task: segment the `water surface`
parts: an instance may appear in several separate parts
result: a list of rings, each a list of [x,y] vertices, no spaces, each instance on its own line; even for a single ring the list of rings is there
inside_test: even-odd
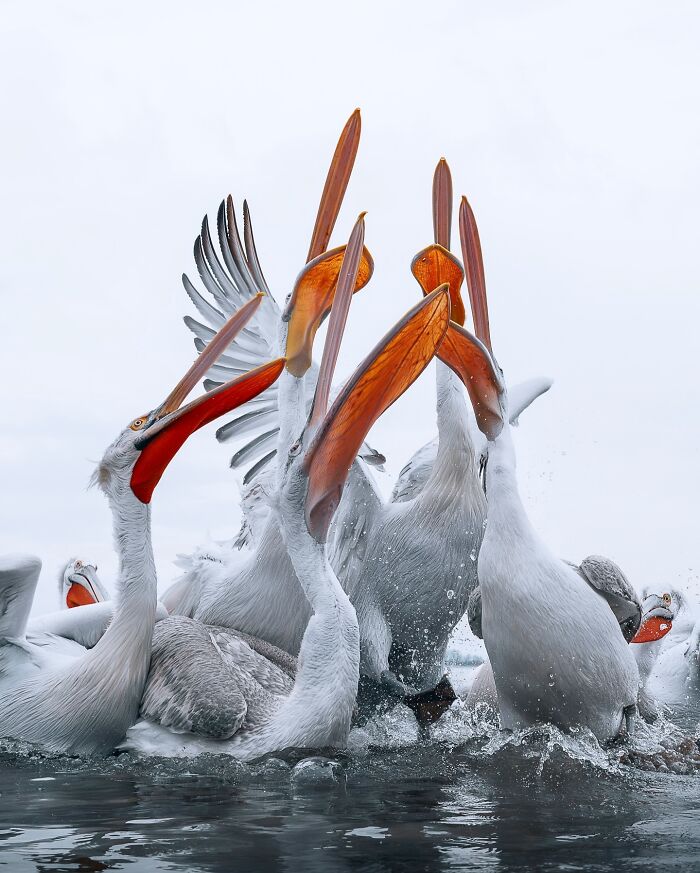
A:
[[[700,870],[700,775],[661,774],[618,765],[619,751],[601,750],[589,736],[565,737],[555,731],[534,731],[516,738],[466,727],[462,715],[449,716],[430,738],[421,734],[407,712],[390,715],[366,731],[353,734],[351,752],[332,758],[276,757],[252,766],[213,756],[181,761],[147,761],[125,753],[100,762],[7,751],[0,753],[0,869],[15,871],[188,870],[197,871],[356,871]]]

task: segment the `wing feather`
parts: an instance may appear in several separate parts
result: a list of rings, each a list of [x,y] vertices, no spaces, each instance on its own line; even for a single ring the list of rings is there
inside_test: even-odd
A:
[[[244,201],[243,209],[244,219],[244,241],[247,260],[252,274],[260,290],[265,290],[269,295],[269,288],[262,272],[255,244],[250,213],[247,201]]]
[[[279,430],[278,426],[259,435],[250,441],[233,455],[230,462],[230,467],[235,469],[241,466],[249,460],[257,457],[269,449],[271,445],[276,445]]]
[[[41,561],[36,557],[19,553],[0,556],[0,640],[22,638],[25,632],[41,568]]]
[[[262,426],[278,420],[278,413],[276,404],[266,404],[268,405],[247,412],[222,426],[216,432],[216,437],[218,441],[223,442],[257,429]]]
[[[260,720],[278,705],[293,687],[296,664],[294,659],[270,645],[231,630],[203,624],[183,616],[172,616],[157,625],[154,631],[151,664],[141,704],[141,714],[144,718],[179,732],[187,732],[219,739],[229,739],[242,727]]]

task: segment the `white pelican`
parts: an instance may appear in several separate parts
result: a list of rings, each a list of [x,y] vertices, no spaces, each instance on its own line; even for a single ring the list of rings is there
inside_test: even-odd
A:
[[[638,703],[640,715],[646,720],[651,722],[657,720],[659,713],[658,707],[648,687],[650,675],[661,651],[662,640],[671,632],[675,615],[672,596],[667,592],[662,595],[648,594],[644,599],[642,605],[642,620],[639,629],[631,641],[634,645],[634,654],[638,665],[640,684]]]
[[[648,687],[648,681],[660,651],[661,642],[672,629],[674,616],[671,594],[666,593],[660,596],[653,594],[646,596],[641,605],[641,618],[636,621],[637,630],[633,636],[629,635],[629,619],[622,619],[613,611],[626,641],[634,645],[632,650],[638,666],[639,674],[638,706],[639,714],[648,722],[654,722],[659,716],[658,707]],[[491,664],[487,660],[477,671],[467,697],[467,707],[482,716],[488,715],[489,709],[493,715],[498,714],[498,698]],[[469,619],[472,630],[477,636],[481,636],[481,609],[480,596],[471,596],[469,606]],[[583,561],[581,566],[587,566],[587,573],[579,572],[589,582],[589,575],[598,575],[595,568],[598,562],[605,561],[621,574],[616,565],[606,559],[595,556]],[[605,597],[605,593],[599,591],[598,584],[588,583]],[[480,594],[477,587],[473,595]],[[626,605],[622,611],[628,611]],[[624,602],[629,602],[626,595]]]
[[[232,467],[259,459],[243,480],[261,497],[254,544],[243,530],[232,547],[211,548],[209,543],[187,560],[187,571],[162,597],[171,613],[193,617],[204,622],[235,629],[267,641],[295,657],[310,616],[310,608],[286,550],[276,517],[267,511],[277,487],[261,476],[274,458],[279,438],[278,391],[275,387],[247,406],[242,415],[218,429],[217,437],[224,441],[264,426],[265,431],[232,457]],[[219,309],[206,302],[186,277],[182,277],[188,294],[210,328],[186,316],[186,322],[196,335],[195,343],[200,352],[209,340],[215,326],[259,290],[265,294],[260,310],[233,346],[210,371],[213,380],[230,378],[239,368],[282,352],[283,315],[267,288],[256,250],[248,210],[244,207],[243,242],[239,235],[231,197],[220,206],[217,223],[222,263],[216,255],[205,218],[200,236],[195,244],[195,260],[203,282]],[[341,135],[327,176],[307,257],[315,269],[303,272],[295,285],[290,305],[297,305],[297,350],[290,366],[295,374],[304,380],[304,406],[310,407],[319,370],[310,355],[316,331],[330,308],[334,286],[345,247],[325,251],[347,186],[360,137],[360,116],[357,110],[349,119]],[[373,267],[369,253],[365,250],[357,285],[358,289],[369,281]],[[361,451],[374,459],[374,454],[366,445]]]
[[[368,696],[376,680],[398,695],[408,694],[407,702],[418,713],[426,708],[433,688],[444,709],[455,698],[444,675],[444,657],[451,632],[466,610],[468,596],[477,583],[476,564],[484,529],[486,501],[479,475],[479,456],[474,447],[467,406],[449,338],[455,326],[464,324],[465,312],[459,291],[465,274],[459,261],[449,252],[452,203],[452,183],[448,164],[441,158],[433,177],[433,221],[435,244],[421,251],[413,260],[411,270],[426,295],[442,282],[448,283],[451,299],[451,323],[445,342],[438,351],[436,365],[438,441],[429,463],[424,463],[431,450],[425,447],[395,490],[393,502],[385,505],[362,464],[354,467],[349,478],[354,488],[339,510],[331,559],[358,613],[363,644],[363,673],[368,679]],[[473,317],[479,334],[489,343],[488,313],[478,292],[485,280],[478,231],[471,211],[469,223],[460,228]],[[550,385],[546,381],[532,382],[514,415]],[[420,458],[423,473],[408,483]]]
[[[499,368],[488,348],[464,330],[455,332],[457,355],[463,367],[478,426],[487,439],[486,491],[488,502],[488,523],[477,563],[481,591],[483,637],[494,674],[502,728],[513,729],[547,721],[564,728],[585,724],[601,741],[616,737],[624,729],[631,729],[636,708],[639,678],[636,661],[607,602],[570,567],[553,555],[531,526],[518,492],[515,450],[508,418],[507,394]],[[467,204],[463,199],[459,218],[466,220]]]
[[[273,513],[312,614],[304,632],[297,662],[262,640],[178,616],[160,623],[156,632],[154,655],[142,705],[143,720],[130,730],[125,747],[162,754],[218,751],[247,761],[289,747],[301,748],[343,746],[347,740],[359,677],[359,632],[355,610],[334,574],[326,552],[326,536],[348,472],[370,426],[424,370],[446,332],[450,301],[445,287],[438,289],[406,315],[356,370],[328,410],[331,379],[360,260],[364,230],[362,215],[353,231],[338,282],[312,410],[307,420],[304,398],[304,381],[288,369],[280,380],[280,450],[278,468],[279,484]],[[299,321],[305,317],[300,296],[290,302],[286,358],[293,363],[299,350]]]
[[[41,562],[34,557],[4,557],[0,562],[0,735],[40,745],[50,750],[77,754],[106,753],[114,747],[135,720],[150,661],[152,633],[156,614],[156,576],[150,536],[150,498],[167,465],[191,433],[268,387],[281,371],[283,360],[258,369],[181,408],[181,403],[235,332],[246,322],[258,300],[232,318],[158,409],[132,420],[107,450],[93,478],[106,495],[112,511],[115,543],[119,556],[118,599],[109,628],[89,652],[76,645],[75,651],[60,657],[53,648],[34,644],[25,632]],[[102,607],[103,603],[68,611],[73,614]]]
[[[354,463],[331,538],[331,561],[357,609],[361,632],[362,674],[369,678],[369,693],[376,682],[399,697],[432,688],[442,676],[444,653],[451,630],[464,612],[467,595],[475,583],[476,557],[483,532],[484,501],[467,420],[467,408],[458,381],[448,366],[438,363],[438,425],[443,438],[439,464],[429,476],[431,486],[402,505],[385,505],[363,460]],[[275,520],[271,518],[254,551],[218,551],[214,561],[209,546],[203,549],[204,560],[192,560],[187,572],[163,597],[170,610],[210,623],[234,628],[264,639],[295,656],[310,612],[286,552]],[[247,211],[244,232],[245,252],[238,235],[231,199],[220,207],[218,219],[219,241],[226,268],[218,261],[205,223],[195,249],[195,259],[204,285],[225,312],[264,284]],[[219,438],[229,438],[261,426],[269,428],[233,456],[232,466],[251,460],[273,447],[247,474],[243,483],[254,482],[276,451],[278,400],[262,398],[259,404],[219,430]],[[413,269],[426,294],[446,280],[450,287],[453,315],[462,322],[465,312],[458,289],[464,276],[460,264],[443,246],[436,244],[415,257]],[[328,210],[327,189],[343,191],[352,165],[338,160],[338,154],[354,153],[359,135],[359,115],[352,116],[343,134],[332,164],[317,221],[332,228],[341,195],[334,196],[335,211]],[[446,162],[439,162],[434,181],[434,223],[436,238],[449,244],[451,182]],[[483,282],[483,269],[474,217],[464,239],[470,284]],[[267,322],[257,320],[257,343],[271,354],[277,312],[270,296],[264,303]],[[307,398],[316,380],[316,369],[311,364],[310,345],[319,320],[314,310],[306,335],[308,350],[299,356],[298,374],[307,367]],[[513,417],[550,384],[539,380],[525,384],[513,406]],[[220,317],[186,279],[185,287],[201,314],[213,324]],[[234,357],[225,358],[212,375],[223,378],[237,359],[253,352],[239,344]],[[209,328],[186,319],[198,335],[197,348],[203,348]],[[487,312],[475,313],[481,331],[488,335]],[[377,463],[377,455],[365,446],[360,458]],[[340,171],[342,184],[331,181]],[[398,681],[392,667],[401,673]]]
[[[662,704],[670,710],[671,718],[683,727],[694,728],[700,718],[700,621],[690,600],[676,591],[672,591],[670,609],[674,617],[672,629],[657,643],[650,643],[653,650],[649,659],[640,659],[640,674],[648,674],[645,686],[648,697],[654,702]]]

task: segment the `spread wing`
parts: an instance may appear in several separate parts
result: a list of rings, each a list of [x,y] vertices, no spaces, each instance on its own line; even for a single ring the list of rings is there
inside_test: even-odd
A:
[[[280,355],[279,333],[281,313],[263,275],[255,244],[248,206],[244,204],[243,238],[239,232],[233,202],[230,196],[219,205],[217,216],[217,247],[212,239],[207,216],[203,219],[201,231],[194,244],[194,261],[204,290],[200,293],[188,276],[183,274],[183,285],[198,314],[198,319],[186,314],[184,321],[193,334],[196,348],[201,352],[229,317],[259,292],[265,295],[255,315],[208,372],[204,385],[209,390]],[[236,416],[217,429],[216,436],[220,442],[239,442],[242,436],[248,436],[248,442],[233,455],[231,466],[237,468],[246,465],[259,468],[268,463],[275,454],[278,424],[277,384],[237,410]]]
[[[41,561],[34,556],[17,554],[0,556],[0,642],[7,639],[13,640],[24,636],[41,568]]]
[[[178,732],[189,732],[218,739],[230,738],[244,725],[251,726],[266,719],[291,691],[296,667],[296,659],[268,644],[227,629],[205,625],[182,616],[172,616],[156,625],[154,632],[151,664],[141,704],[141,716]]]
[[[281,310],[270,291],[262,271],[255,244],[249,209],[245,201],[243,209],[243,239],[239,233],[233,201],[230,196],[219,205],[217,216],[218,253],[213,241],[206,215],[194,246],[194,258],[198,273],[207,295],[200,293],[187,276],[183,274],[184,288],[202,320],[186,315],[184,321],[195,337],[195,346],[200,353],[231,315],[260,291],[265,294],[264,300],[247,326],[239,333],[226,352],[208,372],[204,384],[207,391],[282,354],[280,339]],[[236,416],[218,428],[215,435],[220,442],[231,442],[240,445],[232,456],[230,467],[245,470],[243,481],[247,486],[276,456],[279,425],[278,390],[276,384],[237,410]],[[314,362],[305,377],[305,388],[307,412],[311,405],[318,375],[318,365]],[[370,463],[381,464],[384,458],[364,443],[360,454]]]

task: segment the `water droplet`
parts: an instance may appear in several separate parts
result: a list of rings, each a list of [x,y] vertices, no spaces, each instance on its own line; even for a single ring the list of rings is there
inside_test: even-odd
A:
[[[454,598],[455,594],[454,590],[450,589],[448,589],[446,593],[448,599],[450,599],[450,600]],[[457,577],[460,578],[462,577]]]

